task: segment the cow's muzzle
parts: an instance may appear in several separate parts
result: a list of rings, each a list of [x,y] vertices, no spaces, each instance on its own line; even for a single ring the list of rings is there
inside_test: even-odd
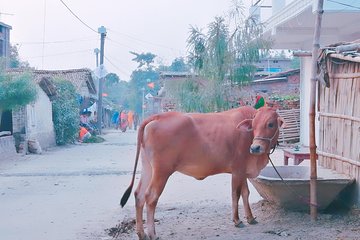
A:
[[[264,151],[261,145],[257,144],[252,144],[250,147],[250,153],[253,154],[260,154],[264,152]]]

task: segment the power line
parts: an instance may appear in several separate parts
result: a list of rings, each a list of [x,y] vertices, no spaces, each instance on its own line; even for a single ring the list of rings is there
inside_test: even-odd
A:
[[[69,7],[65,4],[63,0],[60,0],[61,3],[69,10],[71,14],[75,17],[84,25],[91,30],[96,33],[98,33],[98,31],[97,31],[91,27],[78,17]]]
[[[91,52],[94,50],[92,49],[85,49],[87,50],[82,50],[70,52],[67,52],[55,54],[45,55],[46,56],[42,55],[43,56],[28,57],[31,59],[45,57],[50,57],[57,56],[68,55],[84,52]]]
[[[346,6],[351,8],[358,9],[360,10],[360,7],[355,6],[348,4],[347,4],[333,0],[327,0],[327,1],[339,4],[340,5]]]
[[[79,41],[88,41],[99,40],[96,38],[83,38],[79,39],[66,40],[52,41],[37,42],[33,41],[35,42],[15,42],[13,43],[20,44],[34,45],[39,44],[56,44],[67,43],[71,43]]]
[[[117,66],[111,61],[110,60],[108,57],[104,56],[105,59],[114,67],[119,71],[125,75],[131,75],[127,73],[121,69]]]
[[[155,43],[148,41],[143,40],[132,36],[128,34],[123,33],[115,31],[111,29],[108,29],[109,31],[119,34],[123,35],[129,38],[137,41],[140,42],[151,45],[160,47],[172,50],[176,50],[176,49],[171,47],[156,43]]]

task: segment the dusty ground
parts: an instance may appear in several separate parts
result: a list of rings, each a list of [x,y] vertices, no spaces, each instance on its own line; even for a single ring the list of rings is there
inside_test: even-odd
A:
[[[104,135],[106,142],[98,144],[82,144],[51,149],[40,155],[32,155],[11,159],[0,158],[0,240],[37,240],[41,239],[58,240],[83,240],[138,239],[134,230],[135,211],[133,194],[124,208],[119,207],[119,200],[129,184],[134,164],[136,132],[131,130],[124,133],[117,131],[109,131]],[[308,213],[288,212],[264,201],[250,184],[250,201],[254,214],[260,223],[240,229],[234,227],[231,220],[230,174],[222,174],[210,177],[200,181],[175,173],[169,180],[159,201],[156,216],[157,222],[156,226],[159,239],[173,239],[177,240],[188,239],[299,239],[360,239],[360,212],[355,210],[348,214],[333,213],[320,214],[318,222],[311,222]],[[279,149],[272,155],[276,165],[282,165],[283,151]],[[242,205],[239,214],[243,214]]]
[[[205,200],[196,204],[159,204],[157,211],[156,218],[158,221],[156,225],[157,232],[160,239],[258,239],[345,239],[360,239],[360,212],[354,209],[345,214],[339,212],[328,214],[323,213],[319,214],[316,222],[311,221],[308,213],[290,212],[277,207],[273,204],[262,200],[251,205],[253,212],[259,222],[257,225],[246,225],[246,227],[240,229],[234,227],[230,219],[230,205],[222,205],[215,201],[207,201]],[[126,209],[126,215],[118,224],[113,226],[106,230],[113,239],[137,239],[134,230],[134,214],[133,210]]]
[[[155,216],[157,236],[161,239],[171,239],[175,240],[192,239],[222,239],[226,240],[239,239],[322,239],[339,239],[347,240],[360,239],[360,209],[350,208],[345,208],[343,202],[338,201],[340,204],[333,204],[327,211],[319,212],[317,221],[312,221],[308,212],[295,212],[286,210],[262,199],[250,183],[249,187],[251,192],[250,201],[252,210],[259,223],[255,225],[247,225],[243,228],[235,228],[231,220],[230,175],[225,174],[213,176],[201,181],[176,173],[170,178],[164,191],[159,201]],[[135,212],[132,195],[125,207],[118,212],[118,221],[104,231],[113,239],[138,239],[135,230]],[[283,165],[283,153],[281,149],[277,149],[271,156],[275,165]],[[243,216],[243,209],[242,202],[240,199],[240,217]],[[309,165],[309,161],[304,161],[301,165]],[[290,159],[289,165],[293,164]]]

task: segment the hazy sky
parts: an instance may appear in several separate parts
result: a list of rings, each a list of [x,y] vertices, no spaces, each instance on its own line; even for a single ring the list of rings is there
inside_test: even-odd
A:
[[[68,9],[58,0],[0,0],[0,8],[1,16],[0,21],[12,26],[10,42],[18,45],[21,59],[29,62],[31,66],[40,69],[69,69],[86,67],[92,69],[96,67],[94,48],[100,48],[100,36],[97,32],[98,28],[103,25],[107,28],[107,37],[105,41],[105,66],[108,71],[117,73],[122,80],[128,80],[131,73],[138,65],[130,60],[134,57],[128,51],[143,52],[150,52],[157,55],[159,60],[166,64],[170,64],[175,57],[186,56],[186,40],[189,34],[189,25],[205,28],[216,16],[223,15],[231,6],[231,0],[104,0],[63,0],[68,7],[83,21],[91,28],[88,28],[72,15]],[[244,4],[249,5],[252,0],[243,0]]]

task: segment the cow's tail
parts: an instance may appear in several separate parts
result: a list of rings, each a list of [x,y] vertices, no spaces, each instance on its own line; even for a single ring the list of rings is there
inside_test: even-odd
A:
[[[131,182],[129,186],[123,195],[120,202],[121,207],[124,207],[128,200],[132,191],[133,186],[134,184],[136,171],[138,163],[138,161],[140,153],[140,148],[143,143],[143,138],[145,126],[152,121],[158,119],[158,115],[156,115],[151,117],[150,117],[143,121],[143,122],[139,128],[138,130],[137,145],[137,150],[136,155],[134,168]]]

